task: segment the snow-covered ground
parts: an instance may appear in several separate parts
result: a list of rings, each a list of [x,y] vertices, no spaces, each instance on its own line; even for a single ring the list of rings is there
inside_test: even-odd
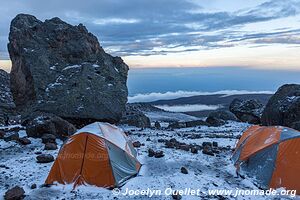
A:
[[[80,186],[73,190],[72,185],[60,185],[48,187],[41,187],[44,182],[53,163],[42,164],[36,163],[36,152],[49,153],[56,157],[59,150],[51,151],[47,151],[43,150],[44,146],[40,139],[29,138],[33,143],[26,146],[22,146],[14,142],[6,142],[0,139],[0,164],[5,165],[9,169],[0,168],[0,199],[2,198],[6,190],[16,185],[22,186],[26,193],[25,199],[131,199],[149,199],[150,193],[142,195],[122,195],[128,190],[136,192],[142,192],[142,190],[151,191],[157,193],[150,198],[153,199],[172,199],[171,195],[165,195],[165,192],[188,189],[195,190],[199,190],[198,195],[182,195],[182,199],[274,199],[273,197],[265,196],[245,196],[241,195],[236,197],[232,195],[226,196],[208,195],[209,190],[220,189],[226,189],[234,191],[238,189],[258,189],[249,178],[243,179],[236,175],[234,166],[230,160],[231,150],[223,150],[216,156],[205,155],[200,150],[197,155],[185,150],[165,148],[165,144],[157,141],[160,139],[168,139],[175,138],[179,141],[188,144],[202,144],[202,142],[209,142],[216,141],[222,147],[229,147],[233,148],[236,142],[236,136],[240,135],[245,128],[247,128],[248,124],[235,122],[231,122],[221,127],[208,127],[204,126],[171,130],[146,129],[142,130],[134,127],[122,126],[125,131],[130,133],[129,137],[134,141],[140,141],[143,145],[139,148],[137,148],[139,161],[142,163],[142,168],[137,176],[129,180],[118,190],[111,190],[90,186]],[[148,148],[164,151],[165,156],[161,158],[148,157]],[[188,174],[181,173],[181,167],[185,167],[188,171]],[[29,189],[33,183],[37,184],[37,189]],[[20,131],[20,136],[26,136],[25,131]],[[58,146],[62,145],[61,141],[57,140]]]

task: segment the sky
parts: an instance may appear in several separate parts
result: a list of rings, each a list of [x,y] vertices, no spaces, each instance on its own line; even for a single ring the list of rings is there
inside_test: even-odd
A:
[[[82,23],[94,34],[98,37],[101,45],[107,52],[115,56],[121,56],[131,68],[158,67],[179,67],[244,66],[257,68],[278,69],[300,69],[300,0],[253,0],[249,1],[241,0],[90,0],[86,1],[78,0],[0,0],[0,67],[8,69],[11,65],[7,48],[10,21],[19,13],[25,13],[34,15],[41,20],[52,18],[56,16],[69,23],[75,25]]]

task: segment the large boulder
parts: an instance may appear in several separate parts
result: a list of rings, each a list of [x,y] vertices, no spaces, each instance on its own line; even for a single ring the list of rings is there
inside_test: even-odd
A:
[[[33,16],[25,14],[19,14],[12,20],[10,29],[8,49],[12,63],[12,67],[10,75],[11,79],[11,89],[17,108],[25,112],[40,111],[53,113],[61,117],[69,119],[79,119],[96,120],[112,122],[119,121],[125,108],[128,93],[126,84],[127,78],[128,67],[120,57],[114,57],[106,53],[100,45],[96,37],[92,34],[81,23],[77,26],[73,26],[56,17],[42,22]]]
[[[27,136],[36,138],[40,138],[44,135],[48,134],[53,135],[62,139],[64,139],[69,136],[76,132],[77,129],[76,129],[74,125],[63,119],[59,117],[52,114],[42,113],[44,114],[37,114],[28,119],[23,122],[23,125],[26,125],[26,130]]]
[[[253,124],[258,124],[261,122],[260,120],[264,107],[264,106],[262,103],[255,99],[247,100],[244,101],[239,99],[234,99],[231,103],[229,107],[229,110],[233,113],[234,113],[237,118],[243,122],[247,122]]]
[[[10,78],[9,73],[1,69],[0,70],[0,125],[7,125],[9,122],[9,115],[11,115],[15,107],[10,89]]]
[[[123,114],[123,116],[121,120],[120,119],[120,124],[126,124],[132,126],[143,128],[149,128],[151,127],[151,123],[149,118],[137,107],[136,108],[134,104],[127,104],[126,106],[126,110]]]
[[[263,112],[262,117],[262,125],[281,125],[290,127],[295,129],[300,130],[300,85],[294,84],[287,84],[280,87],[277,91],[269,100]]]

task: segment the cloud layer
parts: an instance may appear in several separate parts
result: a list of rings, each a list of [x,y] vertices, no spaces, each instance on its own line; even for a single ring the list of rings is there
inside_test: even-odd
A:
[[[274,94],[274,92],[272,91],[257,91],[237,90],[220,90],[222,91],[211,92],[191,91],[181,91],[171,92],[161,93],[157,92],[145,94],[139,94],[132,96],[128,97],[128,101],[129,103],[140,102],[149,102],[159,100],[163,100],[174,99],[182,97],[188,97],[202,95],[215,95],[217,94],[227,96],[233,95],[248,94]]]

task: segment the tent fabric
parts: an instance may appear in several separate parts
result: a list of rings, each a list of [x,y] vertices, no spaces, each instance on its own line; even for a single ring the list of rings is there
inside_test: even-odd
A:
[[[244,173],[251,177],[255,178],[259,186],[263,188],[278,188],[282,187],[293,190],[297,190],[298,195],[300,191],[300,173],[298,173],[300,169],[300,132],[287,127],[277,126],[268,126],[270,127],[254,125],[248,128],[242,135],[236,146],[234,153],[233,151],[232,159],[239,172]]]
[[[112,125],[105,123],[96,122],[81,129],[68,139],[62,147],[53,165],[45,182],[47,184],[59,183],[62,184],[74,184],[74,188],[78,185],[85,184],[93,185],[107,188],[120,186],[124,181],[137,174],[141,166],[139,162],[136,158],[136,152],[133,147],[131,142],[123,132],[118,128]]]

